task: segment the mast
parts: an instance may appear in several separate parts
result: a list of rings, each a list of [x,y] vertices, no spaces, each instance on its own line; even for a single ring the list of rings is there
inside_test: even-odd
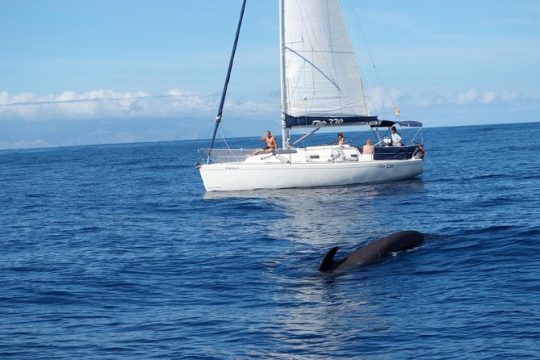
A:
[[[289,130],[286,126],[286,121],[285,117],[286,111],[286,83],[285,60],[285,22],[284,24],[285,16],[285,0],[279,0],[279,17],[280,39],[280,63],[281,85],[281,116],[282,138],[282,148],[286,150],[289,136]]]
[[[217,132],[220,122],[221,122],[223,109],[227,91],[233,65],[239,37],[244,14],[246,3],[247,0],[243,0],[243,2],[238,23],[234,42],[230,58],[228,69],[224,86],[218,110],[215,121],[215,125],[214,129],[210,148],[208,154],[207,163],[209,163],[212,150],[214,145]]]

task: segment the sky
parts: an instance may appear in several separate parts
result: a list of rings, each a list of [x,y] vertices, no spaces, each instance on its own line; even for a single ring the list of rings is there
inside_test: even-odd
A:
[[[0,149],[192,139],[205,139],[211,136],[242,0],[0,0]],[[540,0],[343,0],[342,4],[347,17],[372,113],[390,117],[392,104],[400,106],[402,119],[422,121],[427,127],[540,121]],[[221,127],[222,136],[255,136],[267,129],[279,134],[279,107],[278,0],[249,0]]]

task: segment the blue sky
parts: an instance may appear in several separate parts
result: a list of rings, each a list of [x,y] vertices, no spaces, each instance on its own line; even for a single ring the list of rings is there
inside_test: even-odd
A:
[[[10,148],[203,138],[209,138],[225,74],[241,0],[87,0],[1,0],[0,6],[0,148]],[[374,113],[395,101],[400,107],[403,118],[423,121],[428,126],[538,121],[540,106],[540,1],[534,0],[452,0],[342,0],[352,29],[353,39]],[[231,136],[257,135],[267,128],[279,132],[279,76],[277,0],[249,0],[223,123],[223,134]],[[362,33],[365,37],[384,85],[374,77]]]

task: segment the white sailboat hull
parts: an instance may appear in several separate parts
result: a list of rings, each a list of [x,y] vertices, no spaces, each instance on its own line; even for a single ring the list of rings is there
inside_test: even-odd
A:
[[[237,163],[222,163],[201,165],[199,169],[206,191],[234,191],[260,189],[296,188],[334,186],[356,184],[376,183],[408,179],[418,176],[423,170],[423,160],[416,159],[409,160],[352,162],[334,163],[310,163],[296,164],[292,163],[254,164],[241,162]]]

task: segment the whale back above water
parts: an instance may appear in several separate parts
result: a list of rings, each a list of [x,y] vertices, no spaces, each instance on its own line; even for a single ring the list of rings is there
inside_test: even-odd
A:
[[[334,258],[340,247],[333,247],[327,252],[320,264],[319,270],[323,272],[328,272],[336,270],[343,270],[348,268],[373,264],[381,261],[385,258],[394,253],[412,249],[423,243],[425,237],[422,233],[415,231],[402,231],[373,242],[352,252],[346,258],[336,261]]]

